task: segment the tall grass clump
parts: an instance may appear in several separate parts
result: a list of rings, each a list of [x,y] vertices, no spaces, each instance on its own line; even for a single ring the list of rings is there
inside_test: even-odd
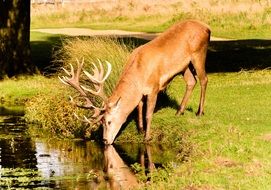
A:
[[[131,51],[133,44],[127,45],[123,42],[113,38],[103,37],[95,37],[93,38],[83,38],[67,39],[63,41],[63,46],[55,55],[55,63],[63,66],[64,68],[69,69],[71,63],[77,69],[77,65],[76,58],[80,61],[84,58],[84,70],[91,72],[93,66],[92,63],[96,64],[99,67],[98,61],[99,59],[102,63],[106,71],[107,67],[105,63],[106,61],[110,62],[112,66],[112,70],[110,75],[105,84],[104,89],[107,96],[111,94],[120,75],[122,71],[124,65]],[[81,75],[82,79],[85,80],[84,75]]]
[[[86,125],[83,121],[78,120],[74,115],[74,111],[81,119],[85,115],[87,118],[92,113],[88,110],[81,109],[70,103],[69,96],[74,96],[77,92],[70,87],[64,85],[59,81],[58,85],[49,86],[51,93],[45,95],[41,93],[27,102],[26,107],[26,118],[28,122],[38,123],[42,128],[61,136],[73,138],[97,138],[97,135],[93,136],[94,133],[99,131],[99,127]],[[115,39],[103,38],[83,38],[85,39],[76,38],[74,39],[68,39],[64,40],[62,46],[59,51],[54,54],[54,61],[58,66],[62,66],[68,70],[70,70],[70,64],[77,68],[76,58],[81,61],[84,57],[84,70],[91,72],[92,62],[97,63],[99,58],[104,65],[105,70],[106,68],[105,61],[109,61],[112,65],[112,71],[110,76],[105,84],[105,94],[110,95],[118,79],[124,64],[130,52],[130,47],[125,45],[123,42],[120,42]],[[61,76],[66,75],[60,68],[57,75]],[[89,82],[83,78],[82,78],[83,82]],[[99,104],[99,99],[98,98],[96,103]],[[81,78],[85,75],[82,73]]]

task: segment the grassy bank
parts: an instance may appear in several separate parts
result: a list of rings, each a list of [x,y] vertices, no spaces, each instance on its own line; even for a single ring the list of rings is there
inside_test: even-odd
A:
[[[99,29],[118,29],[134,31],[157,32],[162,32],[173,24],[181,20],[188,19],[197,19],[207,23],[211,26],[214,36],[235,39],[271,39],[270,31],[271,17],[271,5],[266,1],[255,1],[251,0],[243,1],[224,1],[222,2],[209,0],[207,1],[179,1],[181,0],[146,2],[138,0],[136,1],[120,1],[116,2],[81,4],[60,6],[48,5],[32,6],[31,27],[35,28],[76,27]]]
[[[269,116],[271,112],[270,90],[271,80],[271,70],[262,70],[260,71],[252,71],[233,73],[209,74],[209,83],[207,91],[207,95],[205,115],[199,118],[194,115],[197,109],[199,94],[199,86],[198,84],[189,103],[188,108],[183,116],[177,117],[175,115],[176,108],[184,91],[184,84],[181,77],[177,77],[170,85],[167,91],[167,96],[158,98],[158,106],[153,118],[152,127],[152,132],[153,142],[157,141],[171,143],[177,145],[180,150],[178,157],[186,156],[186,161],[179,165],[168,165],[168,170],[164,171],[159,170],[149,175],[153,180],[148,182],[147,189],[252,189],[270,189],[271,153],[270,139],[271,129],[271,119]],[[8,81],[8,85],[4,85],[0,83],[1,90],[5,91],[12,86],[19,91],[21,87],[26,91],[39,89],[44,98],[40,104],[45,104],[53,99],[54,103],[50,107],[55,106],[55,109],[48,113],[47,117],[58,117],[57,110],[60,104],[56,101],[59,88],[55,88],[54,83],[59,84],[58,79],[51,79],[36,77],[14,81]],[[135,120],[131,121],[118,138],[118,142],[136,142],[142,140],[136,131]],[[61,108],[59,113],[67,114],[67,109]],[[24,93],[33,97],[34,93]]]
[[[122,69],[123,65],[129,55],[131,47],[127,46],[122,42],[115,39],[103,38],[86,38],[82,39],[78,38],[63,38],[61,46],[63,47],[53,53],[53,61],[51,67],[59,69],[57,73],[53,76],[51,76],[52,83],[45,88],[51,93],[39,93],[36,95],[28,98],[26,105],[26,114],[25,116],[28,122],[38,123],[41,127],[58,135],[71,138],[90,138],[98,140],[102,139],[99,130],[101,129],[96,126],[91,126],[87,125],[82,121],[84,117],[83,116],[89,117],[94,113],[76,108],[76,106],[70,103],[68,96],[74,97],[76,102],[81,100],[76,98],[77,94],[71,87],[69,88],[61,83],[56,77],[56,75],[63,76],[68,75],[59,68],[63,67],[70,71],[70,64],[77,68],[76,58],[81,61],[84,57],[84,69],[89,71],[93,68],[92,63],[96,63],[96,66],[99,58],[104,64],[107,59],[112,64],[113,70],[105,85],[105,93],[110,96]],[[93,88],[86,77],[81,73],[80,80],[85,87]],[[74,112],[82,118],[81,120],[75,119]],[[94,105],[99,106],[100,102],[98,101],[94,102]],[[35,88],[38,92],[41,89]],[[92,95],[90,94],[89,98],[92,99]]]
[[[270,144],[271,120],[268,115],[271,113],[270,104],[270,92],[271,72],[269,71],[248,72],[227,74],[215,74],[209,75],[210,82],[208,87],[208,91],[205,116],[197,119],[194,115],[198,101],[198,88],[189,105],[189,109],[183,117],[176,118],[174,115],[175,111],[171,106],[160,110],[154,115],[153,126],[154,130],[172,131],[177,130],[184,131],[189,136],[188,140],[193,146],[193,155],[189,161],[176,168],[167,182],[161,180],[160,182],[151,184],[149,189],[251,189],[270,189],[271,185],[270,179],[271,164],[270,159],[271,151]],[[168,90],[169,96],[177,100],[179,96],[180,85],[177,80],[173,82]]]

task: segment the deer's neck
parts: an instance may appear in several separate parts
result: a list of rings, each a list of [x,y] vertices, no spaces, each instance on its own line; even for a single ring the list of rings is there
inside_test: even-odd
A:
[[[119,100],[117,99],[121,99],[121,103],[119,108],[121,112],[122,112],[125,119],[127,118],[129,114],[133,111],[138,104],[140,100],[141,100],[143,95],[140,87],[138,81],[137,81],[134,79],[121,79],[115,89],[112,95],[109,99],[110,102],[113,102]]]

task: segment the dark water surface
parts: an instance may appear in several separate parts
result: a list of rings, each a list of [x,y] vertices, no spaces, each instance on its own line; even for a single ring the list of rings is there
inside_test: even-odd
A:
[[[22,107],[10,107],[8,108],[0,106],[0,189],[84,189],[126,189],[135,187],[139,185],[138,180],[132,171],[130,166],[133,165],[145,169],[145,174],[155,168],[160,167],[165,163],[173,161],[176,157],[176,153],[160,146],[148,146],[140,144],[124,144],[105,147],[90,141],[57,139],[52,137],[44,138],[40,138],[38,133],[29,132],[31,127],[26,124],[22,118],[24,112]]]

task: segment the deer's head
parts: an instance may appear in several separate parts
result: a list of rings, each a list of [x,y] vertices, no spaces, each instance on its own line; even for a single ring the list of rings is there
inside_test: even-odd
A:
[[[111,101],[109,100],[106,106],[106,110],[104,115],[103,124],[103,142],[106,144],[112,144],[120,129],[123,123],[123,120],[125,120],[125,118],[122,118],[122,115],[119,108],[120,108],[121,104],[121,98],[119,98],[119,99],[115,101]]]
[[[104,129],[103,136],[103,140],[105,144],[112,144],[117,134],[121,127],[122,123],[120,123],[120,120],[118,108],[120,104],[120,99],[114,102],[107,101],[108,98],[105,94],[103,89],[105,81],[108,77],[111,71],[111,65],[107,60],[106,63],[108,69],[106,73],[100,60],[98,60],[99,66],[98,68],[93,62],[92,72],[83,71],[86,77],[88,78],[89,82],[88,84],[84,86],[80,84],[80,77],[82,68],[84,63],[84,58],[81,63],[77,60],[77,68],[76,72],[71,64],[70,66],[72,71],[68,71],[63,68],[65,72],[70,78],[66,76],[58,77],[64,84],[69,85],[75,89],[80,94],[74,98],[70,97],[71,101],[79,107],[92,110],[93,114],[90,118],[84,117],[83,121],[88,123],[92,125],[103,125]],[[95,98],[93,99],[93,96],[98,96],[102,101],[100,107],[96,107],[97,103],[93,102],[94,99],[95,102]],[[80,98],[85,100],[84,104],[79,104],[74,101],[75,98]],[[76,118],[80,119],[77,115]]]

